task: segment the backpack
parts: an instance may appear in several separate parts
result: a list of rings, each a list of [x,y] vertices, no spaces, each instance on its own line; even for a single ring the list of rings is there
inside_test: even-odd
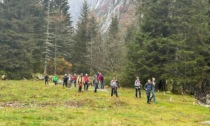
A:
[[[104,77],[102,75],[101,78],[102,82],[104,79]]]
[[[64,78],[64,82],[67,82],[68,78],[66,75]]]

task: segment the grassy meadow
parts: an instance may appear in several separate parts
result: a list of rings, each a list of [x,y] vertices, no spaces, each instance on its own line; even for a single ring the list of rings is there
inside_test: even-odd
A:
[[[98,91],[98,93],[93,93],[93,86],[87,91],[80,93],[77,92],[77,88],[68,89],[64,88],[60,85],[54,86],[52,82],[49,85],[45,86],[43,81],[34,81],[25,80],[21,81],[0,81],[0,126],[72,126],[143,126],[202,126],[201,122],[206,121],[210,121],[210,109],[208,108],[202,107],[196,104],[196,100],[192,96],[174,95],[161,92],[156,94],[158,104],[150,103],[152,104],[146,104],[146,98],[145,93],[143,90],[141,99],[134,97],[134,89],[129,89],[123,88],[119,89],[119,98],[114,97],[110,97],[110,90],[108,87],[106,91]]]

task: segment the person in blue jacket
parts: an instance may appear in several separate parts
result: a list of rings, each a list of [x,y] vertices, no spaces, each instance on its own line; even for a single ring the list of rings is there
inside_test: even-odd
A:
[[[152,89],[152,85],[151,80],[148,80],[148,81],[145,85],[144,87],[146,91],[147,99],[147,104],[150,104],[150,96]]]

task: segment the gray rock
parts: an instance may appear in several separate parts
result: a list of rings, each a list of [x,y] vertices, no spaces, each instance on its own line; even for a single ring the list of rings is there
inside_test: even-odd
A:
[[[2,75],[1,78],[2,80],[6,80],[7,76],[6,78],[6,75]]]
[[[206,97],[206,104],[209,105],[210,105],[210,94],[207,94]]]
[[[206,104],[206,97],[201,97],[200,100],[201,102]]]
[[[57,84],[58,83],[59,84],[63,84],[63,81],[62,80],[58,80]]]
[[[201,124],[208,125],[210,124],[210,121],[203,121],[205,122],[201,122]]]

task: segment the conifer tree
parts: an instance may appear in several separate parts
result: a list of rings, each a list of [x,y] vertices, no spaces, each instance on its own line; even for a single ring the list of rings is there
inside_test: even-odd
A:
[[[74,70],[76,72],[82,72],[84,73],[89,71],[89,67],[87,63],[88,59],[87,52],[87,45],[90,40],[90,36],[88,34],[88,26],[89,16],[88,18],[89,10],[88,2],[84,1],[80,16],[79,21],[78,20],[77,25],[74,37],[74,42],[72,54],[72,58]]]
[[[33,64],[35,63],[35,59],[33,59],[33,53],[37,44],[38,43],[42,41],[42,25],[39,24],[39,21],[43,21],[42,7],[41,6],[37,1],[29,0],[25,1],[19,0],[6,0],[2,3],[0,3],[1,8],[0,15],[0,25],[1,23],[0,34],[1,38],[0,43],[1,52],[0,56],[2,60],[0,62],[0,69],[6,71],[8,78],[15,79],[30,78],[33,71]],[[41,31],[38,34],[37,31]]]
[[[53,58],[55,67],[54,69],[54,73],[56,73],[57,65],[57,58],[60,57],[64,58],[68,61],[70,62],[71,56],[71,52],[70,48],[72,43],[72,38],[73,30],[71,18],[69,11],[69,7],[68,2],[67,0],[45,0],[42,2],[45,7],[46,5],[46,18],[47,22],[46,26],[47,31],[46,35],[45,48],[45,68],[44,73],[48,72],[47,71],[48,62],[52,60]]]
[[[115,72],[119,69],[118,68],[119,65],[122,52],[121,53],[122,46],[122,42],[120,38],[119,27],[119,23],[118,18],[119,17],[115,16],[114,17],[113,16],[110,24],[106,42],[106,46],[105,48],[106,50],[105,55],[106,53],[105,58],[105,68],[106,72],[110,71]]]

